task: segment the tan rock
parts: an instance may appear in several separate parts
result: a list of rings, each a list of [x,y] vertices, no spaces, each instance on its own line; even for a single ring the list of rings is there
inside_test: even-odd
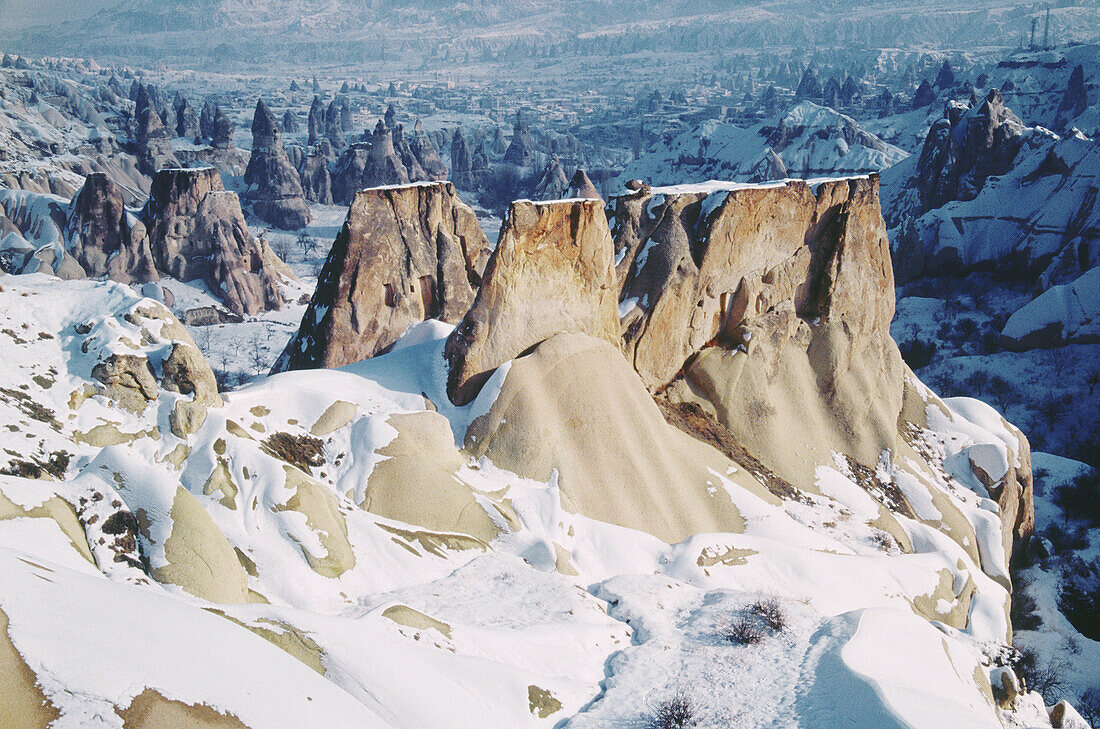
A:
[[[132,412],[142,412],[147,403],[158,398],[158,387],[151,364],[145,356],[132,354],[112,353],[103,361],[96,364],[92,370],[92,377],[104,385],[108,395],[119,403],[123,408]]]
[[[485,276],[473,305],[446,342],[445,354],[449,365],[448,394],[455,404],[469,403],[496,368],[559,332],[584,333],[618,345],[617,279],[613,262],[613,245],[601,203],[595,200],[569,200],[546,203],[514,201],[504,222],[497,247],[486,269]]]
[[[451,182],[363,190],[357,193],[322,271],[319,284],[298,330],[272,371],[341,366],[377,355],[392,345],[410,324],[430,318],[456,323],[473,302],[475,281],[480,280],[475,267],[489,246],[471,208],[460,201]]]
[[[667,424],[657,406],[614,344],[582,334],[561,333],[539,344],[529,355],[513,361],[502,388],[488,413],[474,421],[466,435],[465,448],[476,457],[487,456],[495,465],[538,480],[549,480],[555,470],[564,508],[588,517],[647,532],[671,544],[701,532],[740,532],[744,524],[717,473],[773,504],[779,501],[719,452]]]
[[[621,254],[628,260],[622,298],[635,304],[623,319],[623,350],[649,389],[657,393],[680,379],[679,397],[704,402],[745,448],[782,477],[801,486],[814,484],[813,464],[827,463],[833,451],[849,454],[860,463],[875,465],[881,452],[894,444],[903,388],[903,363],[887,329],[893,314],[894,295],[888,243],[877,200],[877,177],[824,183],[815,190],[800,180],[778,187],[755,187],[716,192],[673,192],[654,199],[652,190],[642,190],[617,204],[616,226]]]
[[[329,489],[293,466],[285,465],[286,487],[294,492],[284,506],[276,507],[275,511],[295,511],[305,516],[308,525],[316,534],[326,551],[326,555],[316,555],[303,545],[303,554],[311,569],[323,576],[335,578],[355,567],[356,559],[347,536],[347,524],[339,508],[339,501]]]
[[[234,550],[208,513],[193,495],[181,486],[177,490],[171,508],[172,529],[163,546],[167,564],[151,568],[150,575],[159,582],[177,585],[190,594],[216,603],[237,604],[249,602],[247,576]],[[141,523],[147,518],[141,510],[136,515],[145,535],[148,539],[147,527]]]
[[[483,507],[476,501],[471,487],[457,476],[457,472],[465,463],[465,459],[456,446],[449,423],[445,417],[434,411],[392,415],[386,422],[398,431],[398,436],[377,453],[387,458],[376,465],[370,475],[360,506],[366,510],[387,518],[439,532],[467,534],[485,542],[491,542],[500,532]]]

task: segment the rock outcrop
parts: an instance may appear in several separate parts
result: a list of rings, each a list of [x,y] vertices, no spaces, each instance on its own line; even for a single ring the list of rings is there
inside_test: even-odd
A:
[[[469,403],[496,368],[559,332],[583,333],[618,345],[619,325],[617,314],[618,284],[614,264],[614,249],[601,202],[594,200],[548,202],[514,201],[505,219],[496,249],[489,261],[474,303],[448,339],[444,354],[448,362],[448,395],[455,404]]]
[[[481,170],[475,170],[473,156],[469,144],[459,128],[455,130],[451,144],[450,151],[452,171],[451,176],[456,186],[464,190],[475,190],[478,186],[479,178],[478,174]]]
[[[583,169],[577,169],[570,180],[565,195],[568,198],[573,198],[594,199],[604,201],[596,187]]]
[[[410,182],[427,180],[428,176],[405,136],[403,125],[398,124],[392,131],[392,138],[394,149],[405,168]]]
[[[214,119],[215,113],[213,105],[208,100],[203,106],[199,118],[199,135],[202,140],[212,140],[214,135]]]
[[[67,215],[66,238],[68,249],[89,277],[105,277],[125,283],[141,283],[158,280],[158,276],[144,225],[137,217],[126,210],[121,190],[103,173],[95,173],[87,177],[84,185],[70,204]]]
[[[711,498],[715,473],[733,474],[732,463],[716,450],[669,425],[614,343],[577,333],[559,333],[536,345],[530,354],[514,361],[488,412],[473,423],[465,435],[465,449],[476,457],[487,456],[495,465],[541,481],[551,480],[555,471],[565,510],[658,536],[662,540],[675,543],[700,532],[742,532],[745,521],[731,501]],[[737,483],[771,504],[779,501],[751,480],[733,476]],[[647,507],[654,502],[663,504],[659,510]]]
[[[199,136],[200,131],[199,124],[199,118],[188,100],[183,95],[177,95],[174,105],[175,133],[177,137],[188,139],[193,139]]]
[[[338,367],[374,356],[391,346],[410,324],[430,318],[456,323],[474,300],[474,289],[489,246],[472,209],[460,201],[451,182],[443,182],[361,190],[353,198],[346,220],[323,267],[316,290],[299,329],[276,364],[273,371]]]
[[[513,136],[504,154],[504,162],[519,167],[529,167],[535,162],[535,145],[527,124],[523,118],[521,112],[517,112],[516,119],[513,130]]]
[[[281,307],[284,301],[278,285],[280,273],[274,254],[267,250],[253,237],[246,224],[236,194],[225,190],[219,173],[212,168],[161,170],[154,178],[149,199],[142,213],[149,235],[150,246],[158,269],[182,281],[202,279],[234,313],[250,315]]]
[[[813,481],[812,463],[833,451],[851,454],[861,463],[875,464],[881,452],[893,445],[903,389],[903,363],[888,331],[895,303],[886,228],[878,208],[878,179],[874,178],[823,183],[814,190],[804,182],[791,182],[780,188],[740,188],[664,194],[660,188],[616,200],[616,244],[623,259],[623,350],[649,390],[694,400],[693,393],[743,445],[782,476],[794,482]],[[798,452],[806,461],[794,464],[789,454]]]
[[[317,144],[325,135],[325,115],[323,103],[320,96],[314,96],[307,118],[308,144],[310,146]]]
[[[307,200],[321,204],[332,204],[333,200],[332,189],[332,178],[328,166],[328,157],[320,144],[312,147],[304,154],[298,167],[298,174],[303,191]]]
[[[1004,174],[1011,166],[1021,146],[1023,126],[1018,117],[1005,107],[1001,93],[994,88],[977,108],[966,110],[950,105],[945,117],[934,124],[925,141],[918,164],[918,188],[923,212],[941,206],[950,201],[975,199],[989,176]]]
[[[297,230],[309,224],[310,215],[298,173],[290,162],[282,142],[282,132],[275,117],[261,99],[257,102],[252,127],[253,143],[251,155],[244,179],[248,187],[244,198],[251,203],[253,210],[258,217],[279,228],[286,230]]]
[[[227,150],[233,147],[232,141],[235,130],[233,122],[219,106],[215,110],[212,125],[212,130],[211,143],[214,148],[220,150]]]
[[[166,127],[155,105],[154,100],[148,87],[139,84],[137,92],[134,136],[140,168],[145,174],[150,175],[165,167],[177,165],[178,161],[173,154],[171,143],[172,132]]]
[[[534,197],[539,200],[555,200],[567,197],[566,192],[569,186],[569,181],[566,177],[557,156],[553,155],[548,162],[534,190]]]
[[[350,204],[357,191],[372,187],[388,185],[402,185],[410,183],[410,179],[406,169],[394,147],[392,132],[380,120],[372,135],[371,145],[354,144],[342,155],[332,176],[332,194],[334,202],[342,204]]]
[[[431,139],[424,130],[422,121],[417,118],[409,144],[413,152],[424,171],[428,180],[439,181],[447,179],[448,170]]]

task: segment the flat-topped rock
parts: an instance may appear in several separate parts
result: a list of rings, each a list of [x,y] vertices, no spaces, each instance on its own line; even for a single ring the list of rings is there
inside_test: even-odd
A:
[[[601,202],[594,200],[572,200],[538,203],[522,200],[513,202],[503,224],[498,245],[489,261],[483,281],[473,305],[448,339],[445,352],[449,367],[448,394],[457,405],[469,402],[495,368],[559,332],[583,333],[618,345],[619,327],[616,309],[618,287],[613,258],[613,245]]]
[[[489,246],[472,209],[460,201],[451,182],[440,182],[367,189],[356,193],[343,226],[322,269],[318,285],[298,332],[275,365],[274,371],[341,366],[379,354],[393,344],[411,323],[431,318],[457,323],[474,299],[474,289]]]

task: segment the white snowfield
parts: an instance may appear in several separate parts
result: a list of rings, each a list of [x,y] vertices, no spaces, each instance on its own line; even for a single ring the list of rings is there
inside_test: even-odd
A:
[[[564,509],[555,477],[540,483],[463,456],[449,476],[472,521],[488,519],[492,539],[383,516],[363,501],[379,468],[400,457],[395,416],[417,414],[444,424],[444,442],[414,452],[414,459],[461,442],[469,423],[488,410],[511,370],[501,367],[473,403],[457,409],[446,400],[443,343],[451,327],[434,321],[412,326],[391,353],[341,369],[282,373],[228,393],[187,437],[173,434],[171,413],[192,396],[163,389],[137,409],[99,391],[91,370],[111,353],[144,356],[159,383],[172,347],[190,346],[160,305],[115,282],[62,281],[39,274],[0,277],[0,451],[41,465],[61,451],[70,455],[54,480],[0,476],[0,618],[7,621],[6,636],[58,713],[51,727],[124,727],[121,712],[147,690],[255,729],[302,727],[474,728],[647,726],[659,704],[681,691],[691,699],[700,727],[776,727],[898,729],[1049,727],[1041,701],[1027,694],[1009,710],[998,708],[989,684],[1007,637],[1005,566],[996,505],[971,472],[967,452],[984,449],[983,469],[1006,469],[1021,456],[1010,428],[987,405],[963,399],[929,407],[930,428],[919,435],[934,467],[907,470],[897,481],[916,514],[897,516],[914,548],[909,554],[867,523],[880,508],[842,462],[817,468],[816,494],[774,505],[715,472],[713,498],[731,500],[747,522],[743,533],[698,534],[676,545]],[[737,644],[723,636],[763,598],[775,598],[786,624],[754,644]],[[295,467],[276,456],[274,434],[318,445],[320,459]],[[939,521],[948,504],[965,515],[978,539],[978,560]],[[135,514],[143,569],[132,546],[111,547],[119,512]],[[408,512],[452,496],[406,483]],[[194,595],[217,574],[237,575],[206,590],[207,599]],[[945,620],[922,618],[918,607],[928,605]],[[879,470],[901,473],[885,452]]]
[[[618,179],[620,185],[631,179],[640,179],[654,185],[714,180],[769,181],[786,177],[801,179],[861,175],[881,171],[896,164],[908,156],[906,152],[865,131],[851,118],[834,110],[808,102],[802,102],[789,111],[753,127],[743,128],[711,119],[677,136],[666,145],[660,143],[628,165]],[[775,154],[786,167],[782,174],[776,174],[766,166],[767,156]]]

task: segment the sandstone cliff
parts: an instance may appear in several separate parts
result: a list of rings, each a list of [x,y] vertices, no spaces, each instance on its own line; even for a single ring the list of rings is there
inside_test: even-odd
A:
[[[448,394],[457,405],[469,402],[496,368],[558,332],[580,332],[617,344],[620,335],[616,309],[618,287],[613,261],[612,242],[600,202],[591,199],[544,204],[522,201],[513,202],[504,222],[498,244],[489,262],[476,299],[448,340],[445,355],[449,363]]]
[[[452,184],[445,182],[363,190],[356,193],[345,222],[322,269],[318,286],[298,331],[274,367],[275,371],[324,367],[338,367],[373,356],[391,346],[411,323],[433,318],[456,323],[474,299],[474,289],[488,252],[488,244],[471,208],[460,202]]]

